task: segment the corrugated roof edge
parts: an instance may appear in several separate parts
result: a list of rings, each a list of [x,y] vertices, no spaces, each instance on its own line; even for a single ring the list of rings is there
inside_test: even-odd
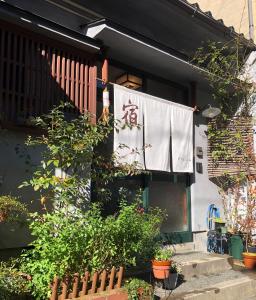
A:
[[[201,10],[201,9],[198,3],[190,3],[186,0],[177,0],[173,3],[179,4],[186,8],[191,10],[192,11],[194,16],[201,16],[206,22],[206,20],[211,22],[208,23],[210,23],[219,29],[225,32],[229,32],[230,36],[236,37],[240,38],[242,43],[251,48],[251,50],[256,50],[256,46],[253,41],[254,40],[248,39],[241,32],[241,34],[236,32],[233,26],[226,26],[223,20],[224,19],[215,19],[210,11],[205,12]]]

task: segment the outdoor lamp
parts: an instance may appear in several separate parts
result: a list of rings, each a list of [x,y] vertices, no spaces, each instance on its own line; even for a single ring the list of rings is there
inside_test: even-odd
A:
[[[208,118],[210,118],[211,119],[215,117],[221,113],[221,110],[219,108],[215,107],[213,107],[209,104],[208,103],[208,108],[207,108],[202,111],[202,116]]]
[[[116,79],[116,83],[125,87],[136,90],[142,86],[142,78],[138,77],[137,76],[126,73]]]

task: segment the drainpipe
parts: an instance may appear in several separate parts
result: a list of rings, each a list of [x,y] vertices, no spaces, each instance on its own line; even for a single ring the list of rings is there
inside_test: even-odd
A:
[[[248,10],[249,26],[249,35],[250,39],[254,40],[254,30],[253,15],[253,11],[252,0],[248,0]]]

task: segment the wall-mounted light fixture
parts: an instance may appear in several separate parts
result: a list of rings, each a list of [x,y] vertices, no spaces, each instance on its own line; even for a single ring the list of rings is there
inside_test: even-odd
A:
[[[219,108],[215,107],[213,107],[209,104],[206,104],[208,105],[202,107],[196,106],[194,107],[193,112],[197,114],[202,113],[202,116],[206,118],[210,118],[211,119],[215,117],[221,113],[221,110]]]
[[[142,85],[142,78],[138,77],[137,76],[126,73],[116,79],[116,83],[123,86],[134,90],[140,88]]]
[[[222,111],[218,108],[216,107],[213,107],[209,104],[208,103],[208,108],[207,108],[202,111],[202,116],[208,118],[213,118],[220,114],[221,112]]]

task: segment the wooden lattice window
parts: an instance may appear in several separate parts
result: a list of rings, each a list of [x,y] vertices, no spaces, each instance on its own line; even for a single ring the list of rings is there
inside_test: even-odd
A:
[[[209,139],[208,146],[208,173],[210,178],[220,177],[225,174],[234,175],[238,174],[241,172],[248,172],[255,175],[256,173],[255,158],[255,154],[253,150],[253,125],[252,118],[238,117],[234,117],[228,121],[221,127],[229,131],[228,137],[220,135],[214,140]],[[215,151],[218,147],[218,145],[224,145],[226,150],[228,153],[228,158],[223,157],[216,160],[213,155],[213,151]],[[242,145],[242,148],[239,147],[239,143],[235,143],[241,141]],[[210,124],[216,126],[214,119]],[[241,137],[235,137],[238,133]]]
[[[1,120],[22,123],[26,121],[30,116],[36,116],[48,112],[50,108],[62,101],[70,101],[74,103],[77,112],[89,111],[96,115],[96,76],[97,70],[93,58],[90,54],[68,47],[68,45],[58,43],[45,37],[36,35],[32,33],[23,32],[18,28],[12,27],[8,24],[0,23],[0,102]]]

